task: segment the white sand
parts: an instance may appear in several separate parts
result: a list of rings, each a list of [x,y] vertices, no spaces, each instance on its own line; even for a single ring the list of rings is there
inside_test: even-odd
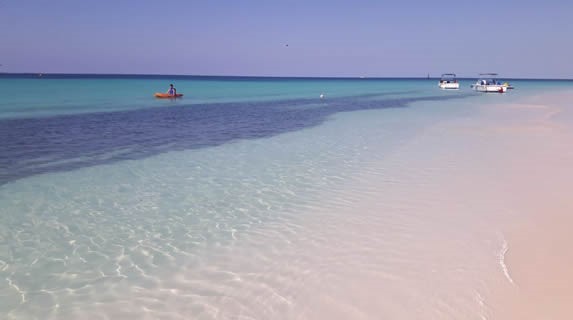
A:
[[[507,170],[500,171],[500,187],[515,213],[514,218],[504,227],[510,250],[506,253],[506,263],[515,282],[515,288],[495,287],[494,297],[495,319],[573,319],[573,234],[571,230],[573,225],[573,136],[571,128],[562,118],[573,110],[573,92],[564,93],[540,96],[528,100],[538,105],[539,117],[514,125],[503,133],[504,138],[513,141],[511,154],[503,156],[512,161],[504,165]],[[516,114],[530,106],[515,107]]]

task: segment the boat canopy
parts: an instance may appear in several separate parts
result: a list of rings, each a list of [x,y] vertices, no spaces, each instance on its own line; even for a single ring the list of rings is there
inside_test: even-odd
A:
[[[496,73],[480,73],[480,75],[478,79],[478,81],[481,80],[485,80],[488,82],[496,82],[496,79],[498,74]]]

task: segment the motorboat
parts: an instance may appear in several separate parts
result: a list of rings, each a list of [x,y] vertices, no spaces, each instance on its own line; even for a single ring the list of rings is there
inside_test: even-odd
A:
[[[509,85],[505,85],[500,83],[497,79],[497,73],[482,73],[475,84],[471,86],[475,91],[482,92],[491,93],[489,92],[496,93],[504,93],[508,91]]]
[[[439,81],[438,86],[442,89],[452,89],[456,90],[459,89],[459,82],[458,82],[455,74],[451,73],[447,74],[442,74],[442,75]]]

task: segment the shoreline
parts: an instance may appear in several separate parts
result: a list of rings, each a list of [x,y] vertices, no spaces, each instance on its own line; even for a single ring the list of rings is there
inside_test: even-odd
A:
[[[372,319],[382,314],[388,317],[407,318],[413,316],[412,310],[429,318],[500,319],[570,319],[570,303],[573,299],[573,274],[570,270],[573,263],[573,251],[569,246],[573,241],[569,228],[573,223],[573,200],[569,197],[573,186],[573,122],[567,122],[568,101],[573,101],[573,90],[564,90],[519,99],[508,103],[488,103],[478,106],[481,114],[475,118],[457,119],[436,125],[381,162],[366,170],[359,185],[350,185],[349,189],[368,196],[355,195],[345,200],[341,191],[337,214],[328,214],[314,221],[317,229],[321,221],[337,220],[341,225],[329,238],[341,235],[349,240],[338,245],[341,252],[346,245],[349,252],[368,247],[372,254],[381,256],[373,260],[358,257],[346,263],[358,270],[363,265],[370,265],[378,258],[383,277],[376,273],[359,277],[345,291],[360,301],[360,313],[345,313],[342,306],[322,305],[330,318],[354,317]],[[386,225],[395,223],[398,218],[406,235],[394,233],[391,247],[384,247],[387,235]],[[401,218],[396,208],[407,204],[411,207],[404,213],[431,215],[435,221],[420,217]],[[385,251],[394,252],[398,246],[409,257],[394,261],[383,256]],[[400,292],[404,295],[396,304],[381,302]],[[344,223],[339,217],[350,216],[362,211],[364,221],[348,217]],[[416,295],[427,290],[425,286],[434,287],[423,294],[428,301],[417,300]],[[381,246],[361,244],[360,238],[367,238]],[[400,167],[416,170],[409,173],[398,173]],[[412,279],[403,279],[405,270],[410,270]],[[453,266],[440,263],[444,259],[454,261]],[[390,213],[392,217],[379,217],[379,213]],[[368,292],[377,292],[378,298],[371,298]],[[408,242],[395,241],[401,237],[409,238]],[[457,280],[460,271],[466,279]],[[426,154],[427,146],[431,146],[431,154]],[[317,312],[309,318],[325,315]],[[342,231],[353,224],[352,231]],[[336,290],[330,294],[345,295]],[[348,270],[340,272],[351,277]],[[406,262],[421,264],[414,267]],[[362,234],[359,239],[353,232]]]

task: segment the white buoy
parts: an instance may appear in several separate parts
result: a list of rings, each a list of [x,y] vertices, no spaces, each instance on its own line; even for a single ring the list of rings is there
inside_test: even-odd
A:
[[[325,96],[322,92],[319,97],[321,98],[319,99],[324,99]]]

